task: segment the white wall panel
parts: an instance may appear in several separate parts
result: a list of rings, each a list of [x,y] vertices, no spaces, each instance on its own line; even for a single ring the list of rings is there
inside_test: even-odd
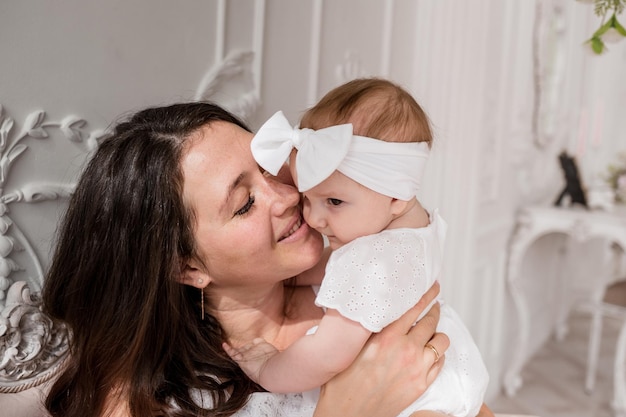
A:
[[[400,83],[405,87],[413,89],[413,79],[416,74],[417,69],[414,64],[413,59],[416,44],[423,41],[417,37],[417,9],[420,2],[411,0],[393,0],[389,61],[388,77],[393,79]],[[420,101],[419,92],[412,91],[418,101]]]
[[[360,1],[356,0],[338,2],[334,1],[324,1],[322,14],[323,28],[321,35],[321,51],[319,73],[318,97],[322,96],[325,92],[341,83],[337,72],[338,66],[350,62],[351,67],[345,67],[342,76],[348,75],[349,79],[354,75],[371,75],[380,74],[381,68],[381,58],[383,34],[385,29],[383,17],[385,9],[384,2],[373,0]]]

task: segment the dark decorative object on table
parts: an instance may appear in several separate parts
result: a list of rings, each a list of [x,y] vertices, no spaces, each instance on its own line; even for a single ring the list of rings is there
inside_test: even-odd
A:
[[[569,195],[570,199],[570,205],[579,204],[586,208],[588,208],[584,191],[581,183],[577,166],[574,157],[569,156],[564,150],[559,156],[560,164],[562,168],[566,182],[565,187],[553,205],[557,206],[561,206],[563,198]]]

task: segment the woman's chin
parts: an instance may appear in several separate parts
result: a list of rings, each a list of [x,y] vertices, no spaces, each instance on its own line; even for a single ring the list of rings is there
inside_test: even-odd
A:
[[[309,235],[307,238],[307,242],[306,246],[302,248],[298,255],[303,259],[303,263],[306,263],[306,266],[303,271],[311,268],[317,264],[320,260],[323,252],[324,246],[324,241],[322,235],[314,229],[309,228]]]

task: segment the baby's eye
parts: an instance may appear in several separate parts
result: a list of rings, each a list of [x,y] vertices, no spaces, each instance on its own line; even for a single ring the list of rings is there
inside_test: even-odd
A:
[[[330,205],[334,206],[338,206],[342,204],[343,202],[342,200],[334,198],[328,198],[327,200]]]
[[[235,211],[234,215],[237,216],[242,216],[249,212],[249,211],[252,207],[255,201],[255,200],[254,196],[250,195],[246,203],[239,210]]]

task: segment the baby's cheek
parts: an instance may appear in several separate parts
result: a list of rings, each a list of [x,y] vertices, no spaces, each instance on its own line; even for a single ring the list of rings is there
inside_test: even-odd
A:
[[[304,219],[310,226],[309,219],[310,221],[311,209],[311,204],[307,197],[303,194],[302,197],[302,210]]]

